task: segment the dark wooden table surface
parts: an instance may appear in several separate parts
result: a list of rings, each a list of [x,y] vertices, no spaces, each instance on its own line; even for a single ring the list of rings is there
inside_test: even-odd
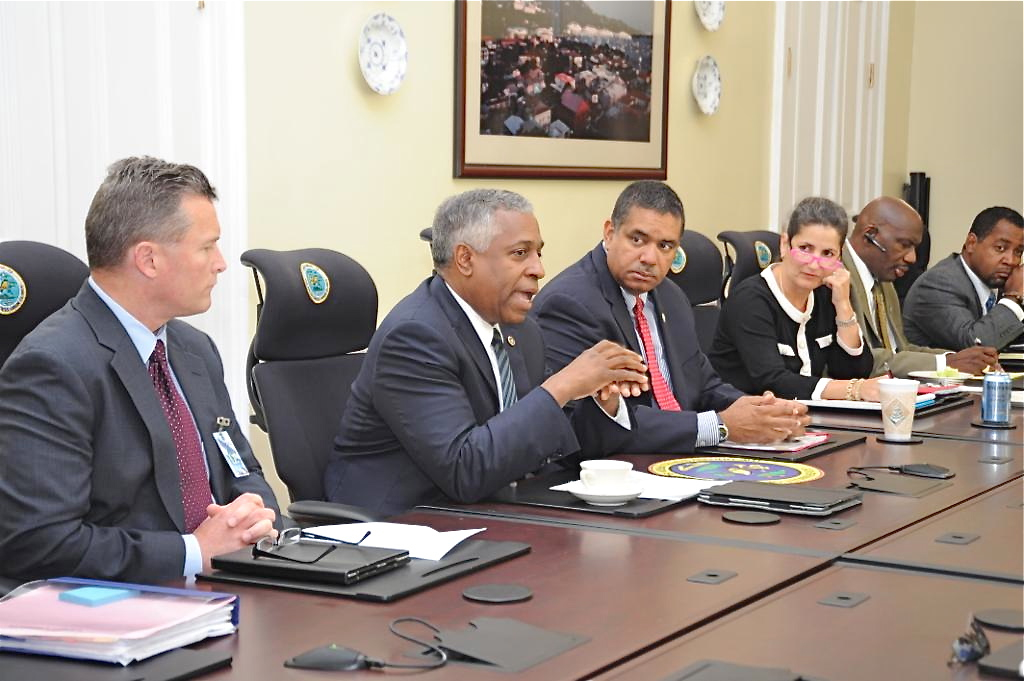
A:
[[[851,559],[992,578],[1024,583],[1024,482],[1018,479],[849,555]],[[949,543],[955,541],[971,540],[967,543]]]
[[[706,626],[697,631],[597,677],[603,681],[626,678],[630,681],[661,680],[699,660],[720,660],[737,664],[784,668],[827,681],[934,681],[994,678],[979,675],[974,664],[956,668],[946,667],[953,640],[966,631],[970,613],[986,609],[1021,608],[1022,594],[1020,586],[948,576],[857,566],[833,567]],[[851,608],[820,605],[819,600],[840,591],[866,594],[870,598]],[[1021,635],[992,630],[988,634],[993,650],[1015,643],[1024,646]]]
[[[941,412],[934,415],[915,417],[913,428],[916,435],[965,440],[983,443],[1008,443],[1020,447],[1024,441],[1024,409],[1010,408],[1011,423],[1017,427],[1009,430],[980,428],[971,425],[972,421],[980,421],[980,395],[970,395],[972,401],[970,405]],[[875,433],[883,432],[879,412],[864,412],[829,409],[811,409],[810,414],[813,427],[836,428]]]
[[[532,552],[387,605],[262,588],[200,582],[198,587],[240,593],[242,621],[237,635],[203,644],[231,650],[235,656],[232,668],[209,675],[209,679],[325,679],[326,673],[283,668],[284,660],[315,646],[332,643],[355,648],[371,656],[399,662],[416,647],[389,634],[387,624],[400,616],[418,616],[446,629],[462,629],[475,617],[514,618],[540,627],[587,636],[591,641],[514,676],[518,679],[583,679],[718,617],[779,587],[827,566],[825,559],[792,555],[764,555],[752,549],[697,544],[593,529],[539,525],[491,518],[415,513],[399,517],[398,521],[429,525],[441,530],[486,527],[480,538],[531,543]],[[517,604],[491,605],[470,602],[460,595],[467,586],[507,582],[526,586],[533,591],[533,599]],[[423,673],[424,678],[455,679],[508,678],[508,674],[453,663],[445,668]],[[689,582],[687,577],[708,569],[734,571],[738,575],[718,585]],[[347,672],[345,678],[381,678],[379,672]],[[429,634],[414,624],[402,629]]]
[[[661,536],[678,536],[688,540],[748,546],[774,551],[817,552],[834,555],[853,551],[985,492],[990,489],[1024,474],[1024,452],[1020,446],[929,438],[921,445],[897,445],[880,443],[870,434],[865,443],[820,456],[803,462],[824,471],[824,477],[806,484],[822,487],[843,487],[850,481],[846,469],[856,466],[875,466],[925,462],[942,465],[956,473],[951,485],[920,498],[865,492],[862,505],[834,514],[831,518],[853,521],[853,525],[839,531],[815,527],[823,518],[784,514],[780,523],[772,525],[739,525],[723,521],[722,515],[730,509],[702,504],[693,500],[646,518],[634,519],[570,510],[562,510],[516,504],[484,502],[465,507],[453,505],[447,507],[460,512],[468,511],[582,526],[613,528],[628,532]],[[674,456],[631,455],[614,457],[633,462],[636,470],[645,470],[651,464]]]

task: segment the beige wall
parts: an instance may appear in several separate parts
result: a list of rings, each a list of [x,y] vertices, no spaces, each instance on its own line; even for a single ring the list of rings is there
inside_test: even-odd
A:
[[[910,98],[915,14],[916,2],[892,2],[890,7],[889,42],[887,58],[882,180],[882,194],[901,197],[903,183],[908,181],[909,173],[907,165],[907,143],[910,109]]]
[[[1022,105],[1022,2],[959,2],[917,2],[913,12],[913,40],[906,156],[908,171],[925,171],[931,178],[930,225],[932,236],[932,263],[960,247],[973,218],[982,208],[1003,204],[1019,211],[1024,209],[1024,151]]]
[[[502,186],[522,193],[534,203],[546,244],[544,259],[549,279],[592,247],[624,181],[462,180],[452,179],[454,3],[439,2],[267,2],[246,4],[250,246],[279,249],[319,246],[343,251],[365,265],[378,285],[382,316],[431,270],[427,246],[416,235],[430,223],[435,206],[446,196],[478,185]],[[690,2],[674,2],[672,8],[669,119],[669,181],[679,192],[686,206],[688,226],[713,237],[720,230],[763,228],[767,205],[774,8],[771,3],[729,3],[723,26],[714,34],[703,30]],[[396,95],[376,95],[364,84],[357,64],[356,45],[361,25],[375,12],[388,12],[402,24],[411,56],[406,79]],[[695,62],[707,52],[715,56],[723,73],[723,102],[716,116],[701,115],[689,91]],[[254,445],[265,452],[265,437],[254,432]]]

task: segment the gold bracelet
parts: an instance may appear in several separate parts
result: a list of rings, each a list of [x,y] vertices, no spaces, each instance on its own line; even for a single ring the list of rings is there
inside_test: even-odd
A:
[[[845,395],[844,399],[849,401],[853,399],[852,394],[855,379],[853,379],[848,381],[846,388]]]
[[[861,401],[861,390],[864,380],[865,379],[853,379],[855,384],[853,391],[853,401]]]

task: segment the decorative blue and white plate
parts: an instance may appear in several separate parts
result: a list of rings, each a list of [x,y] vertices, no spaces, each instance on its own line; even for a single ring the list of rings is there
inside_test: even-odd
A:
[[[371,17],[362,28],[359,44],[359,62],[363,77],[372,90],[383,95],[392,94],[398,89],[406,74],[408,59],[408,50],[403,31],[397,21],[392,17],[382,12]]]
[[[724,0],[695,0],[694,4],[696,12],[701,22],[705,29],[712,32],[717,30],[724,19],[725,4]]]
[[[715,113],[719,107],[722,90],[722,83],[718,65],[715,59],[710,55],[706,55],[699,60],[692,81],[692,89],[694,97],[701,111],[708,116]]]

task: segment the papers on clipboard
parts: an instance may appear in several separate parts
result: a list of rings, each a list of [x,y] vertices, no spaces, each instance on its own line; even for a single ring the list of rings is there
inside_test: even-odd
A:
[[[881,412],[881,406],[879,402],[827,399],[812,400],[810,399],[801,399],[797,401],[811,408],[847,409],[852,410]],[[929,406],[935,402],[936,398],[934,394],[919,394],[916,399],[915,407],[918,408]]]
[[[755,451],[784,452],[797,452],[825,443],[830,437],[829,433],[806,433],[805,435],[795,438],[774,443],[759,444],[737,443],[730,440],[726,440],[718,444],[717,447],[731,449]]]
[[[215,636],[233,633],[237,627],[237,595],[229,594],[80,579],[62,578],[24,584],[0,600],[0,650],[94,660],[124,665]]]

